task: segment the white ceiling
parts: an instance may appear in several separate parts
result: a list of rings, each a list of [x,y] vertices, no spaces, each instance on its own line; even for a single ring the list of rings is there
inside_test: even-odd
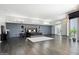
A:
[[[48,19],[53,20],[57,20],[65,17],[66,13],[69,11],[76,9],[77,5],[75,4],[1,4],[0,7],[0,14],[5,14],[10,16],[23,17],[27,18],[27,17],[35,19],[36,17],[36,19],[40,18],[42,20],[46,19],[50,20]]]

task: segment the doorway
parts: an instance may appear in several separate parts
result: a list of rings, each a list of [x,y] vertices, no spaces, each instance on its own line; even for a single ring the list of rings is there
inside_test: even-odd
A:
[[[55,24],[55,34],[57,35],[61,35],[61,24],[57,24],[56,26]]]

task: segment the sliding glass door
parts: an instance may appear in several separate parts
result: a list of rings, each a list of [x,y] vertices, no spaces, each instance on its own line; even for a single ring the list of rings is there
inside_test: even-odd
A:
[[[69,31],[70,39],[75,38],[77,39],[78,34],[77,36],[78,29],[77,31],[78,28],[77,28],[79,25],[77,25],[78,23],[78,18],[73,18],[75,19],[70,19],[70,21],[69,26],[70,24],[69,28],[70,27]]]

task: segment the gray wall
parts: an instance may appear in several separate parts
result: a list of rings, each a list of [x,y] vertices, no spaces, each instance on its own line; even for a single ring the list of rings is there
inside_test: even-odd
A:
[[[6,26],[6,28],[10,30],[10,37],[18,37],[19,35],[20,32],[21,34],[21,29],[22,31],[21,26],[22,24],[11,23],[7,23]],[[40,30],[41,33],[42,31],[42,34],[51,34],[51,29],[52,27],[51,26],[41,25],[28,25],[27,23],[27,25],[25,24],[23,25],[27,27],[26,28],[29,26],[31,27],[32,26],[37,28],[38,30],[39,31]],[[39,26],[40,26],[40,29],[39,28]]]
[[[17,24],[6,24],[6,28],[9,29],[10,32],[9,33],[10,37],[18,37],[20,35],[18,35],[21,31],[21,25]]]
[[[55,35],[55,26],[52,26],[51,30],[53,35],[54,33]]]
[[[51,28],[53,27],[49,26],[40,26],[40,32],[42,32],[44,34],[52,34],[51,31],[52,33]]]

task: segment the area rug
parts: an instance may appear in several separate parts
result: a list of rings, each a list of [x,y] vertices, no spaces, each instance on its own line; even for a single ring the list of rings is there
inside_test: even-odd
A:
[[[43,36],[39,37],[36,37],[26,38],[32,42],[37,42],[49,40],[52,40],[53,38]]]

